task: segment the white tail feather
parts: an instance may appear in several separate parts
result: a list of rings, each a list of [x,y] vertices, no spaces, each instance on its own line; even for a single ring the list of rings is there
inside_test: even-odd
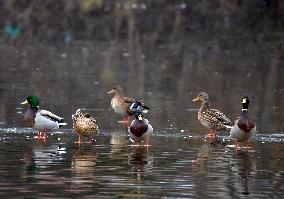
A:
[[[225,125],[226,128],[231,129],[233,128],[233,126],[227,125]]]

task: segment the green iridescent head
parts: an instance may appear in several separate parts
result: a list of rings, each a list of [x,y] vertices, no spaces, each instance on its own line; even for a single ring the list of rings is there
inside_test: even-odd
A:
[[[20,104],[30,104],[32,108],[33,107],[38,107],[39,105],[39,98],[35,95],[30,95],[32,96],[28,96],[25,101]]]
[[[248,109],[249,103],[249,97],[246,93],[246,96],[245,94],[242,100],[242,103],[243,109]]]

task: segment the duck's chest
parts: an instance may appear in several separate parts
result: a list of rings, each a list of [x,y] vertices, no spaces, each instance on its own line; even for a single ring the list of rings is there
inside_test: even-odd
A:
[[[118,97],[114,97],[111,101],[111,106],[115,112],[119,114],[124,115],[126,114],[126,110],[127,108],[123,102],[123,99]]]
[[[144,133],[146,133],[148,129],[148,125],[142,122],[135,121],[134,124],[133,123],[130,127],[130,132],[137,137],[141,137]]]
[[[198,112],[198,118],[202,125],[206,127],[207,128],[211,128],[215,125],[211,122],[213,121],[210,122],[210,117],[208,117],[208,114],[207,116],[205,111],[201,111],[203,112]]]
[[[24,119],[26,124],[30,127],[33,127],[35,123],[35,120],[36,114],[38,110],[37,108],[28,108],[25,114],[25,115]]]

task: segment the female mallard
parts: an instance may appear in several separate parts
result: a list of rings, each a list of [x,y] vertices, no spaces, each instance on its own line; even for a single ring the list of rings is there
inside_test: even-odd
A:
[[[44,139],[45,142],[46,140],[46,131],[48,130],[57,129],[64,125],[68,125],[64,122],[64,118],[62,118],[46,110],[39,110],[39,99],[36,95],[32,95],[27,97],[25,101],[20,104],[30,104],[30,105],[26,111],[25,116],[24,118],[27,125],[38,131],[38,140],[42,138]],[[44,132],[44,136],[42,137],[41,136],[41,132]]]
[[[82,143],[81,138],[81,136],[88,137],[90,138],[90,143],[92,142],[91,137],[97,133],[98,132],[98,128],[97,121],[92,117],[91,117],[89,113],[87,113],[83,114],[79,108],[73,116],[72,114],[73,126],[74,129],[78,135],[78,140],[76,143],[80,144]]]
[[[202,104],[198,112],[198,119],[200,120],[201,124],[207,128],[210,128],[210,132],[209,136],[212,136],[212,130],[214,133],[214,137],[216,137],[216,130],[221,130],[225,129],[230,128],[231,123],[230,119],[223,114],[223,113],[218,110],[214,109],[210,109],[210,105],[209,98],[208,94],[205,92],[200,92],[200,94],[192,101],[202,101]]]
[[[136,110],[134,116],[135,114],[135,120],[132,121],[128,129],[129,134],[132,142],[133,142],[138,145],[141,142],[147,143],[144,146],[148,147],[149,140],[150,134],[154,133],[153,132],[153,129],[151,125],[148,120],[144,118],[144,115],[142,111],[138,110]]]
[[[249,99],[247,95],[245,95],[242,101],[242,107],[243,105],[242,111],[239,118],[235,121],[235,123],[230,132],[230,136],[236,140],[236,147],[238,150],[239,146],[239,142],[246,142],[246,148],[248,148],[248,141],[252,135],[253,134],[256,132],[256,126],[253,122],[249,114],[248,109],[249,103]]]
[[[113,93],[115,94],[111,101],[111,106],[115,112],[123,116],[125,116],[124,117],[123,121],[118,121],[121,123],[128,125],[130,118],[131,115],[133,115],[133,113],[130,107],[134,105],[137,105],[141,108],[139,109],[143,109],[143,112],[147,112],[149,108],[146,106],[142,105],[142,103],[141,102],[131,98],[125,97],[124,97],[123,93],[123,89],[119,86],[117,84],[117,86],[112,89],[112,90],[108,92],[109,94]]]

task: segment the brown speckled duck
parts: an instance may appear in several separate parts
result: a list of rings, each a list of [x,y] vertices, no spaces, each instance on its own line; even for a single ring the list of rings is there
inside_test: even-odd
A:
[[[123,125],[128,125],[129,123],[130,117],[133,113],[131,110],[131,106],[135,105],[139,105],[144,112],[145,113],[147,112],[149,108],[141,103],[141,102],[134,99],[133,98],[125,97],[123,93],[123,89],[118,85],[108,92],[110,94],[114,93],[115,94],[111,101],[111,106],[114,111],[124,117],[123,121],[117,121],[119,122],[125,124]]]
[[[214,133],[214,137],[216,137],[216,130],[223,130],[228,128],[232,125],[230,119],[224,115],[221,111],[215,109],[211,109],[210,106],[209,97],[207,93],[205,92],[200,92],[199,95],[192,101],[202,101],[201,107],[200,108],[198,112],[198,118],[203,126],[210,129],[210,133],[209,136],[212,136],[212,130]]]
[[[81,136],[86,137],[87,137],[90,139],[89,143],[92,143],[92,136],[96,134],[98,132],[98,128],[97,121],[92,117],[91,117],[89,113],[87,113],[83,114],[80,109],[78,109],[75,114],[72,115],[73,124],[73,128],[76,132],[78,135],[78,140],[76,143],[80,144],[83,143],[81,137]]]
[[[243,105],[242,111],[239,118],[235,121],[234,125],[231,130],[230,132],[230,136],[235,139],[236,143],[236,147],[238,150],[239,146],[239,142],[246,142],[246,148],[249,149],[248,142],[252,135],[253,134],[256,132],[256,126],[248,112],[249,103],[249,99],[248,95],[245,95],[242,101],[242,107]]]

